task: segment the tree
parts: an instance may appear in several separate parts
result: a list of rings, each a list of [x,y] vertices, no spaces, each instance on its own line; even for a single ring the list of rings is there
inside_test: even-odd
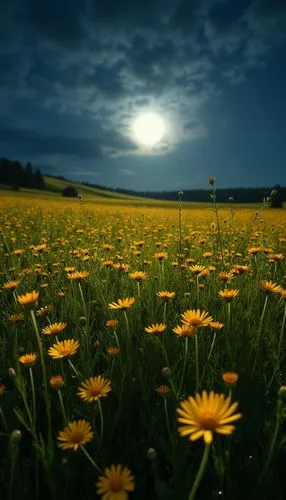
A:
[[[66,186],[63,191],[63,196],[68,197],[78,197],[78,192],[75,187],[74,187],[70,185],[68,186]]]
[[[38,169],[37,169],[34,175],[34,184],[35,188],[42,190],[46,188],[44,179],[42,174],[40,170]]]

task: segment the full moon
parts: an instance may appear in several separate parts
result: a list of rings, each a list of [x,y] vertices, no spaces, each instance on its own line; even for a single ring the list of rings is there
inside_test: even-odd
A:
[[[158,115],[152,112],[148,112],[141,115],[134,121],[133,128],[134,134],[137,141],[142,144],[147,146],[151,146],[159,142],[163,138],[165,131],[165,124],[163,119]]]

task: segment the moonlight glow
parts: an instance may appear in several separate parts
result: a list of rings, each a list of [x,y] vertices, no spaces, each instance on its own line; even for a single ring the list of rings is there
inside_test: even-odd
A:
[[[163,138],[165,131],[165,124],[162,118],[158,115],[154,113],[149,112],[141,115],[136,119],[133,125],[133,129],[136,140],[140,143],[147,146],[151,146],[159,142]]]

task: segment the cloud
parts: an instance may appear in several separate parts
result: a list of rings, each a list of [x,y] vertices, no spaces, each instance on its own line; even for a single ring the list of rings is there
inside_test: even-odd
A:
[[[133,170],[128,169],[124,168],[122,168],[121,167],[120,172],[124,174],[124,175],[131,176],[135,174]]]

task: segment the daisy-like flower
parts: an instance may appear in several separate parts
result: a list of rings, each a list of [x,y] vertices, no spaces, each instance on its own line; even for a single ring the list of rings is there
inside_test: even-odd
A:
[[[51,336],[56,335],[63,331],[66,328],[67,324],[68,323],[63,322],[59,322],[57,323],[53,323],[46,326],[42,329],[42,333],[46,335],[50,335]]]
[[[286,299],[286,289],[281,288],[281,291],[280,289],[279,294],[282,299]]]
[[[1,398],[4,394],[6,389],[6,386],[3,384],[1,384],[0,387],[0,396]]]
[[[237,383],[238,379],[239,378],[237,373],[235,372],[224,372],[222,375],[223,380],[226,385],[234,385]]]
[[[164,291],[161,291],[157,292],[157,295],[162,301],[167,302],[173,300],[175,298],[176,294],[175,292]]]
[[[16,313],[11,315],[8,317],[8,320],[12,323],[16,325],[20,323],[25,321],[25,319],[24,314],[20,313]]]
[[[40,317],[45,316],[51,312],[52,312],[53,308],[53,306],[51,305],[47,305],[42,307],[36,311],[36,315]]]
[[[68,279],[72,281],[80,281],[89,277],[91,273],[88,271],[76,271],[67,274]]]
[[[133,297],[128,297],[124,299],[118,299],[118,301],[117,302],[113,302],[108,304],[109,309],[118,309],[125,310],[132,307],[132,306],[135,302],[135,298]]]
[[[77,395],[86,402],[90,403],[94,402],[98,400],[102,397],[106,397],[112,389],[110,381],[101,376],[97,376],[95,377],[91,377],[83,382],[82,383],[79,388]]]
[[[223,328],[224,327],[224,323],[218,322],[219,321],[214,321],[210,323],[210,327],[214,329],[219,330]]]
[[[219,296],[224,300],[227,302],[230,302],[239,295],[239,290],[235,289],[226,289],[218,292]]]
[[[77,421],[69,422],[67,426],[63,430],[59,432],[57,439],[59,441],[58,446],[64,450],[69,450],[78,451],[79,447],[86,444],[92,440],[94,435],[90,423],[83,419]]]
[[[202,272],[207,271],[207,268],[205,266],[201,265],[192,265],[194,266],[190,266],[189,269],[192,272],[197,275],[201,274]]]
[[[19,286],[20,282],[21,281],[11,280],[3,284],[2,287],[5,290],[9,290],[13,291]]]
[[[260,280],[260,288],[267,294],[276,293],[280,293],[282,289],[282,287],[276,283],[271,281],[262,280],[261,282]]]
[[[218,276],[219,280],[225,282],[225,283],[233,279],[234,275],[232,272],[220,272]]]
[[[129,269],[129,265],[124,263],[117,263],[112,266],[114,270],[121,272],[123,272],[127,273]]]
[[[114,357],[118,355],[120,351],[120,349],[116,346],[111,346],[107,348],[107,351],[106,351],[109,356]]]
[[[29,353],[21,356],[18,360],[23,366],[30,367],[34,365],[37,359],[38,355],[35,353]]]
[[[78,350],[80,346],[79,341],[74,339],[69,339],[59,342],[55,343],[52,347],[49,348],[48,352],[49,356],[53,358],[54,359],[61,359],[69,357],[75,354]]]
[[[100,495],[102,500],[128,500],[129,496],[129,492],[133,492],[135,490],[135,486],[134,477],[129,469],[120,465],[111,465],[111,467],[104,470],[104,476],[100,476],[96,484],[97,488],[97,494]]]
[[[167,397],[169,394],[171,390],[172,389],[168,386],[163,384],[164,385],[159,385],[155,387],[155,391],[158,392],[156,393],[162,397]]]
[[[158,260],[159,261],[161,261],[168,258],[168,253],[164,252],[158,252],[154,254],[154,258]]]
[[[71,273],[75,271],[75,267],[65,267],[64,269],[67,273]]]
[[[173,333],[181,337],[190,337],[196,335],[197,331],[197,328],[193,326],[187,324],[181,325],[183,326],[178,325],[172,329]]]
[[[159,334],[165,332],[166,328],[167,328],[166,324],[160,323],[154,323],[156,324],[152,324],[144,329],[145,332],[151,334]]]
[[[64,382],[63,377],[60,375],[50,376],[49,383],[51,388],[57,390],[61,388],[63,386]]]
[[[106,321],[105,326],[110,329],[115,329],[118,325],[118,320],[116,319],[111,319]]]
[[[148,278],[148,276],[146,272],[142,271],[136,271],[131,273],[130,272],[129,277],[132,279],[138,282],[141,281],[146,281]]]
[[[181,436],[189,436],[190,441],[194,441],[202,437],[206,444],[211,444],[213,440],[213,433],[216,432],[220,434],[227,435],[231,435],[236,428],[231,424],[242,417],[241,413],[234,413],[238,406],[237,402],[231,404],[231,396],[225,398],[224,394],[218,394],[212,391],[208,395],[206,391],[202,391],[202,395],[198,394],[193,397],[189,396],[186,400],[182,401],[177,411],[179,415],[178,422],[184,424],[177,429]]]
[[[25,293],[27,294],[19,295],[17,298],[18,303],[23,306],[26,307],[31,307],[38,302],[39,294],[39,292],[33,290],[33,291]]]
[[[212,317],[208,315],[208,313],[204,311],[200,311],[200,309],[194,310],[195,309],[191,310],[188,310],[184,312],[181,316],[181,321],[185,324],[192,326],[196,328],[209,326],[212,321],[213,323],[213,319]]]

